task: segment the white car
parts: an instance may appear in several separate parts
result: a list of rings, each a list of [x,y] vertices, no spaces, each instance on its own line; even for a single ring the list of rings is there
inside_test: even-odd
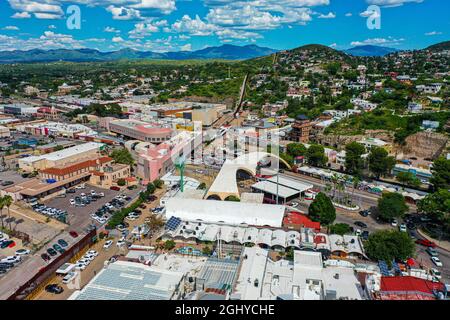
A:
[[[89,255],[92,255],[96,257],[97,255],[98,257],[98,252],[94,250],[90,250],[86,253]]]
[[[295,208],[299,206],[299,203],[297,202],[292,202],[291,205],[291,207]]]
[[[121,247],[125,245],[127,243],[125,241],[121,239],[122,240],[117,241],[116,245],[119,247]]]
[[[76,187],[75,185],[75,189],[82,189],[82,186],[81,185],[77,185]]]
[[[439,258],[437,257],[431,257],[432,262],[437,266],[440,267],[444,266],[443,265]]]
[[[91,195],[94,196],[96,195],[96,192],[93,190],[91,190]]]
[[[84,258],[82,258],[76,262],[77,264],[81,263],[86,265],[87,266],[89,265],[91,261],[83,257]]]
[[[431,275],[436,278],[436,279],[441,280],[442,276],[440,271],[434,268],[432,268],[431,271]]]
[[[92,261],[96,258],[94,257],[96,256],[87,254],[83,256],[83,259],[87,260]]]
[[[128,216],[124,219],[131,221],[137,220],[139,218],[135,216]]]
[[[105,196],[103,192],[101,192],[97,194],[101,197],[104,197]]]
[[[70,203],[71,205],[75,205],[76,201],[74,199],[70,199]]]
[[[394,219],[391,224],[393,227],[397,227],[398,225],[398,221]]]
[[[402,223],[399,227],[399,230],[402,232],[407,232],[407,228],[405,224]]]
[[[26,249],[20,249],[16,251],[15,254],[15,255],[19,256],[22,255],[26,255],[30,254],[30,250]]]
[[[111,240],[107,240],[103,246],[104,249],[108,249],[113,243],[113,241]]]
[[[21,257],[17,255],[15,256],[9,256],[1,260],[0,261],[0,262],[5,263],[11,263],[15,264],[20,262],[21,261]]]
[[[70,272],[63,278],[62,282],[65,284],[68,284],[70,282],[76,277],[76,273],[74,272]]]
[[[79,271],[82,271],[86,269],[86,265],[82,263],[78,263],[80,264],[76,264],[75,269]]]

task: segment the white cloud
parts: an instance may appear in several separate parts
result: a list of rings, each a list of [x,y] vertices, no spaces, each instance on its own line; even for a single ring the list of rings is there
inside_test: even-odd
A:
[[[181,51],[192,51],[192,46],[191,44],[187,44],[185,45],[184,45],[180,47]]]
[[[117,37],[113,37],[112,40],[112,42],[116,43],[120,42],[124,42],[124,39],[122,37],[118,36]]]
[[[8,25],[10,26],[6,26],[1,29],[3,30],[12,31],[16,31],[21,30],[16,26]]]
[[[50,25],[49,24],[48,29],[55,29],[58,28],[54,25]]]
[[[350,13],[346,13],[345,16],[348,17],[352,17],[353,15],[353,14],[349,12]]]
[[[193,20],[189,15],[184,15],[181,20],[177,21],[171,25],[170,29],[166,29],[166,31],[171,30],[172,32],[183,33],[187,33],[193,36],[209,36],[219,29],[216,25],[204,22],[197,14]]]
[[[424,1],[425,0],[366,0],[367,3],[371,5],[375,5],[387,7],[394,7],[403,5],[405,3],[412,2],[416,3],[420,3]]]
[[[160,31],[159,27],[168,25],[166,20],[160,20],[162,21],[158,21],[151,23],[139,23],[135,24],[135,28],[129,32],[130,39],[131,38],[143,38],[152,34],[152,33],[156,33]]]
[[[352,47],[353,46],[372,45],[398,45],[402,42],[406,40],[403,38],[396,39],[392,37],[387,37],[389,38],[373,38],[367,39],[363,41],[355,41],[351,42]]]
[[[104,28],[104,32],[113,33],[120,33],[121,31],[113,27],[107,26]]]
[[[427,36],[441,35],[444,33],[436,31],[431,31],[433,32],[428,32],[424,34]]]
[[[31,15],[27,12],[16,12],[15,14],[11,16],[12,18],[17,19],[26,19],[31,18]]]
[[[321,14],[317,17],[320,19],[332,19],[336,18],[336,15],[332,12],[327,13],[329,14],[323,15],[325,14]]]

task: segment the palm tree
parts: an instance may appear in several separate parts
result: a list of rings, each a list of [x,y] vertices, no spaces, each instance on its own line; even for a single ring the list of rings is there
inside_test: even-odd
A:
[[[355,176],[354,175],[352,182],[352,188],[353,186],[352,195],[352,205],[353,203],[353,202],[355,190],[359,185],[361,181],[359,177]]]
[[[8,213],[9,228],[11,231],[11,220],[10,211],[10,207],[13,202],[13,198],[9,195],[7,195],[2,198],[3,205],[7,207]]]
[[[2,197],[0,197],[0,217],[2,225],[2,229],[4,229],[3,211],[4,205],[5,207],[4,198]]]
[[[334,173],[331,178],[331,179],[333,186],[333,200],[335,196],[336,195],[336,191],[337,185],[339,181],[339,176],[335,173]]]

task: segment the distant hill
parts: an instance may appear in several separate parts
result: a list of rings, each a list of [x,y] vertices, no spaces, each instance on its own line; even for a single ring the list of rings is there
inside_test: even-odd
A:
[[[353,56],[366,56],[368,57],[373,56],[371,57],[380,56],[384,56],[388,54],[397,52],[398,50],[393,48],[378,46],[368,45],[364,45],[366,46],[359,46],[345,50],[343,51],[346,53]]]
[[[240,60],[255,58],[269,55],[278,51],[276,50],[257,46],[257,45],[238,46],[230,45],[223,45],[218,47],[209,47],[201,50],[160,53],[139,51],[128,48],[112,52],[103,52],[93,49],[75,49],[71,50],[65,49],[47,50],[35,49],[27,51],[15,50],[17,51],[4,51],[0,52],[0,63],[23,63],[64,61],[77,62],[90,62],[109,61],[125,59],[159,59],[176,60],[209,59]]]
[[[447,42],[443,42],[435,44],[426,48],[427,50],[436,51],[450,50],[450,41],[445,41]]]

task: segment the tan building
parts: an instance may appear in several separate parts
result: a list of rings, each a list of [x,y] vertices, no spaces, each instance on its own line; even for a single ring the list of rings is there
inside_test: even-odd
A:
[[[92,142],[90,142],[59,151],[39,156],[33,156],[25,158],[19,160],[19,168],[25,172],[32,172],[38,170],[44,170],[48,168],[61,167],[72,165],[87,159],[95,159],[99,157],[101,151],[105,146],[104,144]]]
[[[91,172],[92,174],[90,178],[90,183],[104,188],[108,188],[112,186],[117,183],[120,179],[124,179],[128,185],[133,183],[131,182],[135,182],[135,179],[130,179],[131,170],[129,165],[121,164],[109,164],[105,166],[102,166],[99,170]]]
[[[0,138],[6,138],[10,137],[10,129],[8,127],[0,126]]]

